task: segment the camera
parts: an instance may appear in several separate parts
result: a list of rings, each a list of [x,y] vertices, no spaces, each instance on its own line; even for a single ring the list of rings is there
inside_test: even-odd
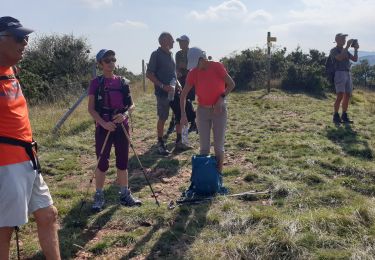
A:
[[[351,47],[353,47],[357,45],[358,45],[358,40],[357,39],[353,39],[353,41],[351,45]]]

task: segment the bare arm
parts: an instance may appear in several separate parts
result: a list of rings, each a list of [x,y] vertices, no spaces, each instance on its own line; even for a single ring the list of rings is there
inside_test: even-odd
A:
[[[350,57],[348,50],[350,47],[353,41],[352,39],[351,39],[347,41],[347,44],[345,48],[344,47],[340,54],[337,54],[335,57],[336,60],[341,61],[346,60],[344,59],[349,59]]]
[[[353,62],[357,62],[358,60],[358,51],[359,47],[358,42],[354,47],[354,53],[353,57],[351,54],[350,58]]]
[[[148,79],[152,81],[155,85],[155,86],[159,87],[166,92],[172,91],[174,89],[171,86],[167,85],[163,85],[162,82],[159,81],[153,72],[151,72],[147,71],[146,76]]]
[[[228,73],[225,77],[226,88],[224,94],[227,95],[234,89],[235,85],[235,83],[229,74]]]

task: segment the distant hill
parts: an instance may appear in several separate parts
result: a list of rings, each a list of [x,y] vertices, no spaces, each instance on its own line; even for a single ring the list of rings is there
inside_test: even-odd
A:
[[[360,51],[358,52],[359,60],[359,61],[367,59],[368,60],[370,65],[375,65],[375,52],[367,51]]]
[[[358,55],[360,58],[366,56],[375,56],[375,51],[360,51],[359,50]]]
[[[369,55],[367,56],[363,56],[359,58],[360,62],[362,60],[366,60],[366,58],[371,66],[375,65],[375,55]]]

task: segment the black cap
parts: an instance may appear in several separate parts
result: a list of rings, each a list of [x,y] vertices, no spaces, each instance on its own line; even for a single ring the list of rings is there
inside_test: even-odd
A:
[[[3,16],[5,17],[0,17],[0,32],[8,32],[16,36],[24,37],[25,36],[33,32],[33,31],[34,30],[23,27],[23,25],[16,19],[12,17],[8,16]]]

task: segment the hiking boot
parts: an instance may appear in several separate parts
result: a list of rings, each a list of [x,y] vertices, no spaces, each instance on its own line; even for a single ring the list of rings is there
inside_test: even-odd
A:
[[[181,142],[177,142],[175,145],[175,151],[184,151],[192,149],[192,147],[183,143],[180,141]]]
[[[166,156],[170,154],[170,153],[169,149],[168,151],[164,143],[163,142],[159,142],[158,145],[158,153],[161,155]]]
[[[139,200],[133,197],[129,189],[122,193],[120,193],[120,201],[121,205],[129,207],[136,206],[141,206],[142,204],[143,203]]]
[[[338,113],[334,113],[333,118],[333,123],[338,124],[342,123],[341,119]]]
[[[342,113],[341,119],[343,123],[349,124],[354,122],[353,121],[349,119],[348,115],[345,111],[344,113]]]
[[[103,192],[96,192],[94,196],[94,202],[92,206],[92,210],[98,212],[102,210],[104,206],[105,203],[104,194]]]

